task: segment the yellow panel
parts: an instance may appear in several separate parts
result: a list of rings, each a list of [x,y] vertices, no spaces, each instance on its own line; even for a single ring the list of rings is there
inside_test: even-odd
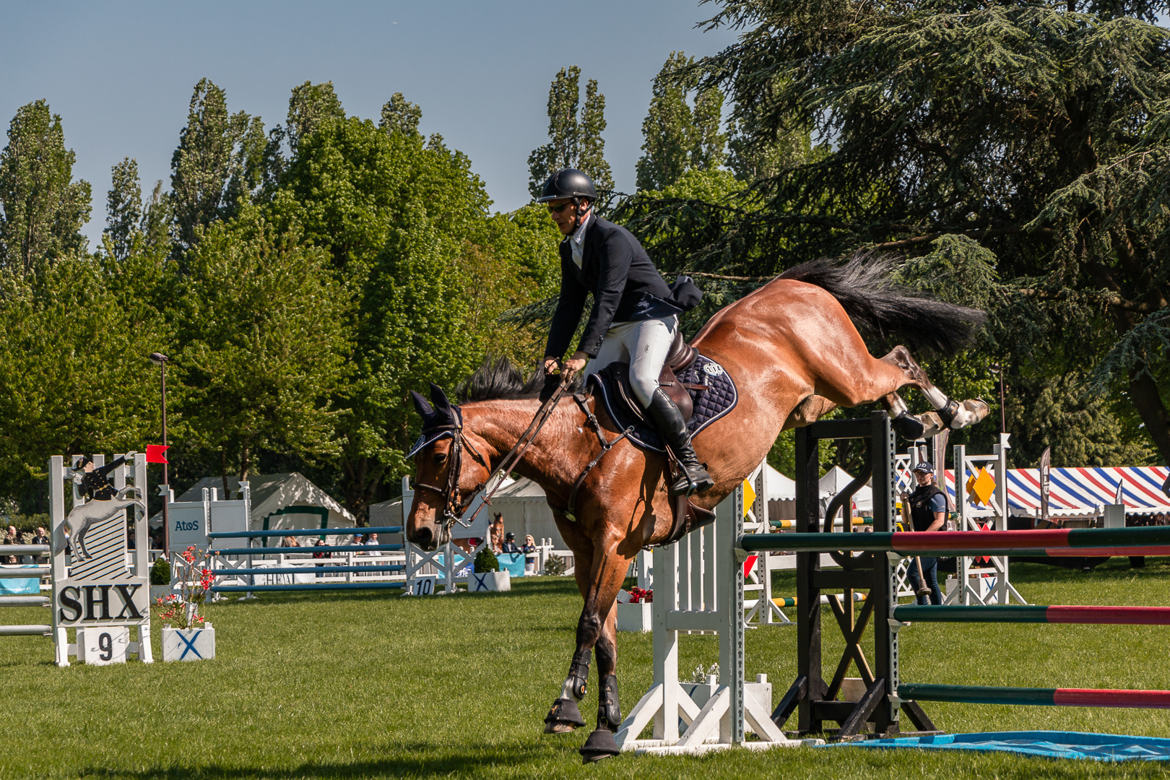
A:
[[[743,482],[743,513],[745,517],[756,500],[756,494],[750,481],[745,479]]]

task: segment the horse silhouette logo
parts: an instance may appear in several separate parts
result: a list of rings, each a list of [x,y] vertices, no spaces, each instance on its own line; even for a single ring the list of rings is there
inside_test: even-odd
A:
[[[71,477],[83,502],[75,504],[65,520],[73,555],[72,578],[129,578],[132,574],[124,561],[127,546],[126,523],[126,510],[132,506],[141,509],[140,517],[145,517],[146,507],[140,488],[131,486],[118,490],[109,479],[109,474],[136,454],[128,453],[103,466],[96,466],[91,458],[83,455],[76,460],[71,471]]]

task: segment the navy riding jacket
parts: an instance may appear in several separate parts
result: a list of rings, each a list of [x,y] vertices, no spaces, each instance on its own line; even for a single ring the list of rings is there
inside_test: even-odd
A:
[[[559,246],[562,275],[560,297],[553,317],[545,355],[559,358],[564,355],[581,316],[587,294],[593,293],[594,303],[578,349],[591,357],[596,356],[605,335],[613,323],[646,320],[678,313],[683,310],[673,303],[672,292],[637,239],[627,229],[593,215],[587,226],[583,244],[582,265],[579,269],[573,261],[569,236]]]

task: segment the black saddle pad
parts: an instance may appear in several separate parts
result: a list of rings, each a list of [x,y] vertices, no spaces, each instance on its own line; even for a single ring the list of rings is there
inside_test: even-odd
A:
[[[733,380],[720,364],[700,354],[676,379],[685,385],[704,385],[704,390],[688,390],[694,402],[694,411],[687,425],[689,432],[692,436],[734,409],[738,400],[737,390]],[[659,452],[665,452],[665,446],[656,430],[631,412],[613,383],[619,381],[628,382],[628,371],[603,371],[588,377],[588,381],[609,415],[622,430],[634,426],[629,438],[643,448]]]

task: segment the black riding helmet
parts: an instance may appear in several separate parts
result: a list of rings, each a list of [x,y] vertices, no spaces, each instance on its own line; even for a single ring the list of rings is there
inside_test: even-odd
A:
[[[585,199],[593,202],[597,200],[597,193],[593,180],[587,175],[579,170],[571,168],[564,168],[551,175],[544,184],[542,195],[537,199],[538,203],[570,198],[576,202],[580,199]]]

